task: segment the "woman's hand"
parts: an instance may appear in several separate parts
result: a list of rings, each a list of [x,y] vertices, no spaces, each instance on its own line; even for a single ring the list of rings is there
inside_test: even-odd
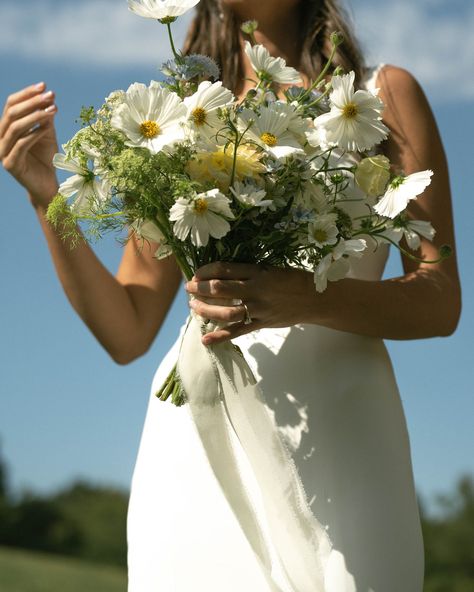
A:
[[[306,321],[309,311],[314,310],[316,300],[318,296],[315,290],[312,273],[294,269],[285,269],[248,264],[215,262],[204,266],[197,270],[194,278],[185,285],[186,291],[193,296],[190,302],[190,307],[203,318],[222,323],[230,323],[229,325],[203,336],[204,345],[217,344],[264,327],[285,327]],[[244,303],[252,322],[245,323],[246,311]],[[244,304],[236,304],[231,302],[240,300]]]
[[[46,88],[44,82],[29,87],[9,96],[6,102],[0,122],[0,160],[5,168],[22,185],[27,189],[32,203],[35,207],[40,206],[46,207],[57,192],[58,185],[54,168],[52,164],[53,156],[58,150],[56,135],[54,127],[54,117],[57,111],[57,107],[54,103],[55,96],[52,91],[45,92]]]

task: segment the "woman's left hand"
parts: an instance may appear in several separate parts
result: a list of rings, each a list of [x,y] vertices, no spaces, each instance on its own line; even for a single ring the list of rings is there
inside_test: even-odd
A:
[[[313,276],[310,272],[294,269],[271,267],[260,265],[236,263],[215,262],[206,265],[197,270],[192,280],[186,283],[185,288],[188,293],[193,296],[189,305],[201,317],[217,322],[230,324],[203,336],[203,344],[208,345],[220,343],[261,328],[272,327],[284,327],[303,322],[307,319],[309,311],[314,307],[317,296],[313,281]],[[251,320],[245,323],[247,315],[245,307]],[[233,304],[232,301],[241,301],[243,304]]]

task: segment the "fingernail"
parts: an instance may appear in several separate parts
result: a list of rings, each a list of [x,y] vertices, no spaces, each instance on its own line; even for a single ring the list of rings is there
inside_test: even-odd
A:
[[[53,90],[52,92],[51,90],[46,92],[41,95],[41,98],[45,100],[51,98],[53,95]]]
[[[45,84],[44,82],[40,82],[36,84],[35,83],[34,88],[37,90],[42,90],[44,88]]]
[[[56,105],[52,105],[43,110],[47,113],[55,112],[57,109]]]

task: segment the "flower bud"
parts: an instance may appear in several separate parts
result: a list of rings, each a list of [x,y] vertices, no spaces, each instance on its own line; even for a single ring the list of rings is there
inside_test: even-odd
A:
[[[256,30],[257,30],[258,26],[258,21],[254,20],[249,20],[242,23],[241,28],[242,32],[249,35],[253,35]]]
[[[344,42],[344,38],[343,34],[340,31],[336,31],[330,34],[330,40],[334,47],[338,47],[340,45]]]
[[[358,165],[355,174],[355,179],[357,184],[368,196],[377,197],[384,194],[388,183],[390,179],[390,161],[386,156],[380,155],[375,156],[362,159]]]
[[[447,244],[443,244],[440,248],[439,250],[439,254],[441,258],[445,259],[451,256],[453,252],[453,250],[451,246]]]

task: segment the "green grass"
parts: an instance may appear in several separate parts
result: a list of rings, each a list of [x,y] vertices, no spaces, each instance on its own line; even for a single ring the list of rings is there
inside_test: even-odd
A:
[[[119,567],[103,565],[72,558],[3,547],[0,547],[0,590],[11,592],[83,592],[87,590],[95,592],[125,592],[127,587],[126,572]]]

